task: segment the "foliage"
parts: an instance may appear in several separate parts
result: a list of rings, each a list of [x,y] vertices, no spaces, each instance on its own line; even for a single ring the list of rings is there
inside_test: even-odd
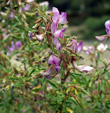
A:
[[[10,0],[8,2],[1,5],[1,7],[5,6],[5,12],[0,11],[0,22],[1,20],[0,29],[1,29],[0,34],[0,83],[0,109],[1,113],[58,113],[83,113],[89,112],[93,113],[102,112],[110,112],[110,98],[109,100],[110,92],[109,93],[110,85],[110,80],[109,76],[110,72],[109,68],[110,62],[107,58],[107,60],[101,58],[101,55],[105,52],[110,50],[107,45],[99,44],[95,43],[90,47],[83,48],[82,41],[78,40],[76,36],[66,36],[65,31],[67,22],[66,17],[66,13],[59,13],[58,9],[54,7],[52,11],[48,12],[48,2],[39,4],[33,0],[28,0],[24,2],[20,1]],[[90,58],[91,62],[95,61],[95,66],[83,65],[79,62],[84,57],[80,54],[83,50]],[[97,28],[89,24],[95,19],[89,19],[86,24],[93,30],[96,30],[104,23],[105,19],[104,17],[100,22],[97,19]],[[104,64],[100,67],[99,63]],[[107,39],[109,36],[107,31]]]

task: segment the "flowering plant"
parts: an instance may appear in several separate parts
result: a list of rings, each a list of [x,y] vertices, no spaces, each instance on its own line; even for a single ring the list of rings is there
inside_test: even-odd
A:
[[[0,111],[4,113],[10,112],[11,113],[17,112],[22,113],[38,113],[74,113],[72,112],[78,113],[89,112],[90,110],[94,112],[109,112],[110,105],[109,92],[110,85],[109,74],[110,73],[109,68],[110,63],[109,59],[102,59],[102,55],[110,50],[107,45],[95,43],[91,46],[83,46],[83,42],[79,40],[74,36],[69,36],[65,33],[67,21],[67,13],[62,11],[60,15],[59,10],[54,6],[50,12],[48,9],[50,4],[46,1],[41,3],[38,3],[33,0],[26,0],[25,2],[21,2],[21,0],[16,1],[12,0],[11,2],[10,0],[3,5],[10,5],[5,10],[5,12],[0,12],[1,23],[0,26],[1,30],[0,35],[0,44],[2,45],[0,48],[0,86]],[[108,20],[105,24],[107,35],[99,36],[95,38],[102,42],[109,38],[110,34],[110,21]],[[90,60],[90,63],[92,63],[92,66],[88,64],[87,60]],[[87,62],[81,63],[83,59]],[[84,55],[88,55],[86,59]]]

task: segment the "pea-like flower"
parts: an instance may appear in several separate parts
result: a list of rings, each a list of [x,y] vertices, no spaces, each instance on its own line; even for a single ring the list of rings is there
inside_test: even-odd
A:
[[[97,46],[97,50],[100,52],[105,52],[107,49],[108,45],[105,45],[102,43]]]
[[[44,35],[42,34],[38,34],[40,35],[36,35],[37,40],[40,42],[44,39]]]
[[[14,17],[14,12],[11,12],[10,17],[8,18],[13,19]]]
[[[96,39],[101,42],[106,41],[104,40],[108,39],[109,36],[107,35],[103,35],[101,36],[96,36]]]
[[[34,1],[35,0],[26,0],[27,3],[30,3]]]
[[[54,17],[53,15],[52,20],[58,22],[56,23],[65,24],[67,21],[67,13],[63,12],[61,12],[61,16],[59,10],[55,7],[54,6],[52,10],[54,14]]]
[[[20,10],[25,11],[29,11],[31,7],[29,4],[27,4]]]
[[[52,55],[49,57],[48,64],[50,64],[54,66],[59,66],[61,61],[59,58],[53,55]]]
[[[74,64],[75,68],[81,72],[84,72],[85,73],[93,71],[95,69],[93,67],[86,65],[79,65],[79,67],[75,61],[74,60]]]
[[[17,40],[16,45],[17,50],[19,50],[19,49],[22,45],[22,44],[19,40],[18,42]]]
[[[60,72],[60,66],[55,66],[57,67],[51,66],[53,67],[50,67],[42,73],[40,73],[48,79],[52,76]]]
[[[57,30],[57,22],[55,21],[53,21],[51,27],[51,31],[54,36],[54,37],[59,38],[63,38],[64,36],[65,28],[64,28]]]
[[[43,6],[49,8],[49,2],[47,1],[43,1],[45,2],[41,2],[40,5],[41,6]]]
[[[73,43],[71,47],[72,50],[76,53],[80,53],[83,49],[83,44],[81,40],[79,44],[78,44],[76,40],[72,39],[72,43]]]
[[[107,20],[105,23],[105,28],[108,35],[109,37],[110,35],[110,20]]]
[[[90,66],[86,65],[81,65],[76,67],[79,71],[87,73],[88,72],[90,72],[94,70],[94,68]]]
[[[11,42],[11,47],[7,47],[8,51],[7,55],[11,55],[11,53],[15,51],[15,48],[14,41]]]
[[[19,41],[15,42],[17,43],[15,45],[13,40],[11,43],[11,47],[7,47],[8,51],[7,55],[12,55],[10,54],[16,50],[16,49],[19,50],[19,49],[22,45],[23,44]]]
[[[83,49],[85,53],[85,54],[89,55],[94,53],[94,46],[84,46]]]
[[[62,46],[60,42],[57,38],[54,38],[53,42],[56,46],[57,49],[60,50],[62,49]]]

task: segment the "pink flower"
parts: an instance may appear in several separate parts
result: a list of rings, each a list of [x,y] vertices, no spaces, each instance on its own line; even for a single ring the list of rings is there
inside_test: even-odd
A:
[[[34,1],[35,0],[26,0],[27,3],[30,3]]]
[[[32,38],[33,34],[30,30],[28,34],[28,35],[30,39]]]
[[[106,51],[106,50],[108,46],[108,45],[103,46],[105,45],[102,43],[97,46],[97,50],[100,52],[102,52]]]
[[[54,73],[52,72],[54,72],[53,68],[49,68],[44,72],[40,74],[44,76],[47,78],[48,80]]]
[[[19,50],[19,49],[22,45],[23,44],[19,41],[16,42],[16,46],[14,43],[14,41],[11,42],[11,47],[7,47],[8,51],[7,55],[12,55],[10,54],[16,50],[16,49]]]
[[[64,36],[64,34],[65,28],[61,28],[63,29],[57,30],[54,32],[54,36],[57,38],[63,38]]]
[[[40,35],[36,35],[37,40],[40,42],[44,39],[44,35],[42,34],[38,34]]]
[[[11,12],[10,17],[8,18],[13,19],[14,17],[14,12]]]
[[[79,71],[87,73],[88,72],[90,72],[94,70],[94,68],[87,65],[81,65],[76,67]]]
[[[50,67],[45,71],[42,73],[40,74],[46,77],[48,79],[52,76],[60,72],[60,66],[56,66],[54,69],[54,67]]]
[[[104,35],[100,36],[96,36],[96,39],[102,42],[108,38],[108,35]]]
[[[40,5],[41,6],[43,6],[49,8],[49,2],[47,1],[43,1],[45,2],[41,2]]]
[[[57,30],[57,22],[55,21],[53,21],[51,27],[51,31],[54,36],[54,37],[59,38],[63,38],[64,36],[65,28],[63,28],[59,30]]]
[[[83,45],[82,41],[80,41],[79,45],[76,40],[73,39],[72,41],[73,43],[71,47],[72,50],[76,53],[80,53],[83,49]]]
[[[67,13],[63,12],[62,11],[60,16],[59,10],[55,7],[54,6],[52,10],[54,14],[54,15],[52,19],[52,20],[57,22],[58,23],[65,24],[67,20]]]
[[[89,55],[94,53],[94,46],[84,46],[83,49],[85,52],[85,54]]]
[[[90,72],[94,70],[94,68],[87,65],[83,65],[77,66],[76,60],[75,62],[74,60],[74,65],[76,69],[82,72],[86,72],[84,73]]]
[[[59,58],[53,55],[52,54],[49,58],[48,63],[49,64],[56,66],[59,66],[61,61]]]
[[[62,47],[60,41],[56,38],[54,38],[53,43],[57,46],[55,47],[59,50],[61,50]]]
[[[51,33],[54,34],[57,29],[57,22],[55,21],[53,21],[51,25]]]
[[[11,47],[7,47],[8,51],[7,55],[11,55],[12,52],[16,50],[15,49],[14,41],[11,42]]]
[[[17,40],[16,45],[17,50],[19,50],[19,49],[22,45],[22,44],[19,40],[18,42]]]
[[[83,44],[81,40],[80,42],[77,46],[77,48],[76,53],[80,53],[83,49]]]
[[[20,10],[25,11],[31,10],[29,9],[31,8],[29,4],[27,4]]]
[[[107,31],[108,36],[110,36],[110,20],[107,20],[105,23],[106,33]]]

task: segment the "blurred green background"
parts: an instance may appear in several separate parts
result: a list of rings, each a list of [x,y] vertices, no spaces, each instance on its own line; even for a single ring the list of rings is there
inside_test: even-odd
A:
[[[72,35],[76,35],[78,38],[83,39],[95,39],[96,34],[97,35],[101,35],[106,34],[105,29],[105,28],[104,24],[106,20],[110,19],[110,0],[48,0],[50,4],[50,10],[53,6],[56,7],[61,11],[66,11],[68,15],[68,21],[69,27],[68,32],[72,34]],[[40,0],[43,1],[45,0]]]

